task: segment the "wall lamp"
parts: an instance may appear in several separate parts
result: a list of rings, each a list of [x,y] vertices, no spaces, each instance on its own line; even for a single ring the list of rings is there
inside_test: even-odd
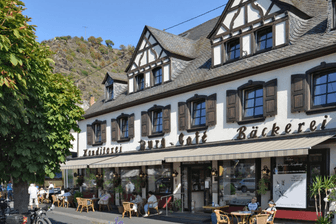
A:
[[[115,178],[119,177],[119,174],[118,173],[114,173],[113,176],[113,178]]]
[[[104,176],[102,174],[98,173],[96,174],[96,178],[102,178]]]
[[[270,172],[269,167],[268,169],[267,165],[264,165],[263,169],[262,170],[263,175],[268,176],[269,176]]]
[[[215,168],[213,168],[211,172],[212,177],[213,176],[217,176],[217,169]]]
[[[178,174],[178,173],[175,169],[172,174],[172,177],[176,177]]]
[[[147,177],[147,174],[142,171],[140,171],[139,176],[140,178],[144,178]]]

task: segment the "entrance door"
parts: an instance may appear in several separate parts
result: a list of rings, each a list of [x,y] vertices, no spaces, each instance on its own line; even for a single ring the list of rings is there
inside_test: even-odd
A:
[[[184,208],[190,211],[191,209],[191,205],[192,201],[195,201],[195,209],[197,210],[204,209],[202,208],[204,205],[208,205],[212,203],[212,194],[211,187],[212,189],[211,176],[211,168],[210,164],[205,165],[194,165],[186,167],[186,166],[182,168],[182,192],[184,195]]]

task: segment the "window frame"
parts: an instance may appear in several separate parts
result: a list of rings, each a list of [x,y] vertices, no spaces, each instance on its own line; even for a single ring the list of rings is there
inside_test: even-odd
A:
[[[153,69],[152,72],[152,86],[156,86],[164,84],[163,83],[163,67],[161,66],[158,67]],[[158,83],[155,82],[156,78],[156,73],[157,71],[161,71],[161,75],[158,77],[161,77],[161,81],[162,82]]]
[[[225,58],[226,58],[225,62],[228,62],[238,60],[241,58],[241,38],[239,37],[237,38],[235,38],[230,40],[225,43]],[[229,51],[229,48],[231,44],[236,43],[234,42],[238,42],[238,44],[235,44],[236,47],[239,44],[239,56],[234,58],[230,58],[230,53],[233,51]],[[235,51],[238,49],[233,50]]]
[[[151,111],[152,129],[152,134],[159,134],[163,133],[163,111],[162,109],[159,109]],[[160,129],[161,126],[161,131],[157,131],[157,126]],[[158,116],[161,114],[161,117]],[[159,121],[159,125],[158,123]]]
[[[134,139],[134,113],[130,114],[125,114],[123,113],[114,119],[111,119],[111,142],[123,142],[130,141],[133,137]],[[127,136],[124,136],[123,131],[123,121],[126,121],[127,123],[126,132],[127,130]],[[115,138],[113,136],[113,132],[116,131]]]
[[[310,87],[311,91],[310,100],[310,105],[311,105],[310,109],[326,108],[336,106],[336,101],[332,103],[327,103],[327,97],[329,93],[328,92],[328,83],[329,85],[328,79],[328,75],[334,73],[336,74],[336,70],[332,69],[329,69],[329,70],[318,72],[312,73],[310,77]],[[326,103],[324,104],[314,105],[315,89],[315,77],[318,76],[326,76],[327,78],[327,80],[325,84],[326,86],[326,90],[325,94],[318,94],[321,95],[325,95],[326,97]],[[336,79],[335,81],[331,82],[332,83],[336,83]],[[336,91],[332,92],[332,93],[336,93]]]
[[[106,81],[105,84],[106,95],[105,97],[106,101],[109,101],[114,99],[114,80],[109,76]],[[111,97],[110,90],[112,90],[112,95]],[[110,81],[111,79],[111,83]]]
[[[273,25],[271,26],[264,27],[260,29],[255,32],[255,52],[260,53],[258,52],[263,52],[268,51],[273,49],[274,45],[274,34]],[[266,35],[269,33],[273,34],[272,35],[272,46],[270,47],[265,47],[264,49],[260,49],[260,42],[261,34],[264,32],[266,32],[269,31]],[[269,38],[266,37],[266,43]]]
[[[119,122],[119,133],[120,139],[124,139],[129,138],[128,129],[129,131],[128,118],[129,117],[123,117],[118,120]]]
[[[256,99],[261,97],[257,97],[256,95],[256,91],[261,89],[262,91],[262,108],[263,106],[262,113],[264,110],[264,106],[263,102],[264,100],[264,96],[263,91],[264,93],[263,86],[261,85],[256,84],[251,87],[240,90],[242,91],[242,120],[246,120],[255,118],[259,118],[264,116],[263,113],[259,115],[255,115],[256,103]],[[247,91],[253,91],[255,92],[255,96],[253,98],[254,102],[254,106],[249,108],[246,108],[246,101],[250,99],[246,99]],[[246,109],[250,109],[253,108],[253,116],[247,116],[245,115]],[[260,107],[259,105],[258,107]]]
[[[135,86],[135,91],[133,92],[142,91],[146,88],[146,84],[145,75],[144,73],[141,73],[135,76],[135,83],[134,88]],[[139,86],[139,77],[141,77],[142,75],[143,84],[143,88],[140,89]]]
[[[106,121],[96,120],[89,126],[91,126],[92,140],[92,146],[99,145],[101,145],[106,142]],[[100,139],[97,139],[98,135]],[[104,128],[104,133],[103,134],[103,130]],[[99,130],[98,128],[99,126]],[[104,127],[103,126],[104,124]]]
[[[190,124],[191,128],[199,127],[203,127],[206,126],[206,99],[204,98],[205,99],[196,100],[191,102],[190,112],[191,122]],[[201,104],[201,108],[199,109],[200,113],[200,116],[198,117],[196,117],[198,121],[199,119],[200,124],[196,125],[195,124],[195,120],[196,120],[194,114],[195,116],[195,112],[199,111],[196,109],[195,111],[195,106],[196,107]],[[205,117],[204,123],[205,124],[201,123],[202,119],[202,117]],[[202,116],[202,113],[203,109],[205,114]],[[204,103],[204,108],[203,108],[202,104],[203,105]]]
[[[195,94],[195,95],[187,100],[187,107],[188,119],[187,126],[186,128],[187,132],[193,132],[199,130],[204,130],[208,129],[207,122],[207,109],[206,105],[208,96]],[[205,124],[203,125],[194,125],[193,123],[193,119],[194,103],[198,103],[199,102],[204,102],[205,108]]]

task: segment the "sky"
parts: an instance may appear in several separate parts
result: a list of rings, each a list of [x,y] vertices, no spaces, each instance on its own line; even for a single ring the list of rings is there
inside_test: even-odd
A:
[[[87,38],[91,36],[97,37],[101,37],[105,40],[109,39],[113,41],[116,48],[122,44],[126,46],[130,44],[136,46],[138,42],[145,25],[147,25],[162,30],[219,7],[219,8],[205,15],[179,26],[165,31],[175,34],[179,34],[220,15],[224,11],[224,6],[220,7],[228,2],[225,0],[212,0],[208,1],[200,0],[170,0],[166,1],[160,0],[145,0],[141,1],[137,0],[22,0],[25,4],[26,10],[22,13],[32,18],[31,24],[36,26],[36,33],[39,42],[51,39],[58,36],[75,36]]]

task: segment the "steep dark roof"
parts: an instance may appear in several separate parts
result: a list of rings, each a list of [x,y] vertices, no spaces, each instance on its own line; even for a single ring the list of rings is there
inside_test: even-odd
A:
[[[86,111],[85,117],[88,118],[101,114],[122,109],[128,107],[158,99],[194,90],[198,88],[202,88],[238,79],[242,77],[276,69],[318,57],[336,52],[336,31],[327,32],[327,2],[324,0],[306,0],[308,7],[315,8],[309,10],[316,12],[314,17],[302,23],[302,20],[295,19],[291,21],[293,27],[300,32],[292,37],[294,40],[287,46],[235,61],[210,70],[212,54],[210,41],[203,36],[196,43],[197,47],[195,52],[198,57],[194,59],[174,81],[157,86],[138,92],[128,95],[126,93],[119,96],[114,100],[107,103],[100,101],[95,103],[91,108]],[[204,30],[202,26],[197,26],[201,34]],[[193,30],[195,37],[197,32],[197,27]],[[295,16],[290,16],[291,19]]]
[[[128,79],[126,74],[119,73],[115,73],[107,72],[103,81],[102,80],[102,84],[104,84],[108,77],[109,76],[115,81],[119,81],[125,83],[125,82],[128,83]]]
[[[178,35],[180,36],[188,38],[193,40],[197,40],[208,35],[212,30],[216,24],[219,18],[219,16],[215,18],[214,18],[203,23],[195,27],[184,32]]]
[[[190,39],[179,36],[160,30],[156,29],[152,27],[146,26],[148,29],[159,43],[165,50],[175,54],[189,58],[193,58],[192,59],[196,57],[195,52],[195,41],[194,41]]]

